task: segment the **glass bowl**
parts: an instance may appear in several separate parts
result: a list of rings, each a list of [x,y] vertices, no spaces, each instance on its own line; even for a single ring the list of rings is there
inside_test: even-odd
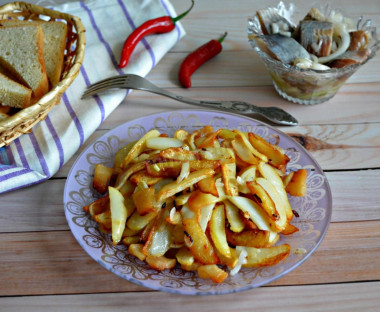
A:
[[[350,64],[340,68],[331,68],[327,70],[303,69],[296,66],[283,63],[270,56],[264,51],[260,43],[260,39],[264,34],[257,14],[248,18],[248,38],[251,45],[258,54],[263,62],[271,78],[275,89],[282,97],[289,101],[300,104],[316,104],[324,102],[332,98],[349,77],[357,71],[362,66],[376,55],[377,50],[380,48],[380,42],[377,38],[376,32],[376,28],[371,25],[371,21],[368,20],[361,25],[361,17],[356,25],[358,29],[369,31],[371,34],[371,40],[368,45],[365,58],[359,63]],[[288,9],[281,1],[277,6],[269,9],[274,10],[280,15],[290,21],[294,11],[294,6],[290,5]],[[323,11],[329,10],[329,8],[324,8]]]

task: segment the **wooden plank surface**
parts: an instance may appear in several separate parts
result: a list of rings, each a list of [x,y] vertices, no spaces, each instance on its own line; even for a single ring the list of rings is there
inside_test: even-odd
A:
[[[195,297],[175,295],[155,292],[149,293],[122,292],[118,293],[81,295],[17,297],[13,298],[0,298],[0,303],[3,309],[9,312],[35,311],[44,312],[89,311],[90,306],[92,312],[103,311],[153,312],[160,311],[175,312],[179,311],[186,312],[193,312],[195,307],[203,312],[209,312],[213,311],[226,312],[234,311],[245,312],[257,311],[262,312],[272,311],[297,312],[313,311],[318,312],[332,311],[337,312],[355,312],[359,311],[378,312],[378,294],[380,290],[380,282],[365,283],[299,286],[273,287],[263,287],[250,291],[220,296],[199,296]]]

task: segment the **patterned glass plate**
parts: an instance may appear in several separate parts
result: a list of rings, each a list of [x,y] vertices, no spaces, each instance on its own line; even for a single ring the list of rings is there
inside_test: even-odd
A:
[[[332,207],[331,191],[327,180],[320,167],[304,148],[287,135],[261,122],[249,118],[223,112],[196,110],[180,110],[182,111],[167,112],[146,116],[123,124],[108,132],[91,144],[77,159],[68,176],[64,192],[64,207],[67,220],[72,233],[83,248],[92,258],[108,270],[129,281],[152,289],[188,295],[200,295],[223,294],[246,290],[269,283],[292,271],[307,259],[316,249],[324,237],[330,222]],[[299,232],[289,236],[282,236],[277,244],[286,243],[291,245],[292,250],[288,258],[275,266],[256,269],[245,268],[240,270],[238,274],[228,277],[222,284],[214,284],[212,281],[198,278],[197,273],[184,271],[179,268],[157,272],[146,264],[133,256],[128,254],[126,246],[122,245],[113,246],[110,236],[104,234],[99,231],[95,222],[83,211],[83,207],[100,196],[92,187],[92,179],[95,165],[99,162],[112,167],[114,157],[119,148],[127,143],[138,139],[151,129],[155,128],[162,132],[172,136],[176,130],[182,128],[191,132],[205,125],[211,125],[215,129],[223,128],[236,129],[248,132],[253,132],[282,147],[290,158],[288,170],[304,168],[308,170],[307,187],[307,194],[303,197],[290,197],[290,202],[298,217],[294,217],[292,223],[299,228]]]

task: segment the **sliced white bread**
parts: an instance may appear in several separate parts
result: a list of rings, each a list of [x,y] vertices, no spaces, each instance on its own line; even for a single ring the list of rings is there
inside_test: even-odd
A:
[[[32,90],[10,79],[6,76],[0,73],[0,101],[1,105],[13,107],[18,108],[24,108],[29,106],[31,98]]]
[[[45,64],[47,75],[51,85],[52,86],[56,85],[60,80],[60,77],[62,72],[64,57],[64,53],[66,44],[67,32],[67,26],[65,23],[57,21],[51,21],[47,22],[41,21],[8,20],[1,20],[0,25],[4,26],[27,25],[31,23],[37,23],[41,26],[43,33],[44,41],[44,45],[43,52]]]
[[[43,53],[43,35],[41,27],[39,25],[33,24],[33,25],[0,27],[0,61],[1,65],[21,82],[32,89],[32,102],[36,101],[48,92],[49,86],[45,68]]]

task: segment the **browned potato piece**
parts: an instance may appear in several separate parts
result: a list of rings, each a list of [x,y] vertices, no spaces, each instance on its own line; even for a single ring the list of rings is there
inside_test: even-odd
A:
[[[189,176],[178,183],[176,181],[165,185],[157,192],[156,197],[157,202],[164,202],[167,198],[172,196],[182,191],[203,179],[213,175],[215,173],[214,170],[210,169],[202,169],[197,171],[196,171],[189,174]]]
[[[279,214],[276,208],[275,204],[272,199],[263,187],[259,184],[253,181],[250,181],[246,183],[248,188],[254,196],[254,198],[265,211],[272,220],[276,220],[279,218]]]
[[[286,227],[281,233],[284,235],[289,235],[299,231],[299,230],[300,229],[295,226],[289,223],[288,223]]]
[[[142,189],[137,191],[132,195],[133,201],[139,214],[144,215],[150,212],[156,211],[158,207],[155,201],[155,191],[154,187],[150,187],[148,188]]]
[[[305,196],[306,194],[306,190],[307,170],[305,169],[300,169],[294,173],[290,181],[286,186],[286,190],[290,195],[295,196]]]
[[[283,151],[271,144],[261,137],[255,134],[249,132],[248,137],[249,141],[252,145],[255,148],[261,153],[267,156],[270,164],[276,167],[277,168],[281,169],[286,166],[290,159],[289,158]]]
[[[144,150],[146,147],[146,141],[150,138],[158,137],[160,135],[159,131],[155,130],[152,130],[147,133],[140,139],[129,149],[128,153],[123,160],[120,165],[122,168],[126,168],[129,163],[135,158],[139,156]]]
[[[216,283],[221,283],[228,277],[228,273],[223,270],[216,265],[214,264],[212,265],[203,265],[198,267],[197,270],[198,274],[200,278],[209,279]]]
[[[151,256],[147,256],[145,260],[149,265],[150,267],[159,271],[162,271],[166,269],[171,269],[175,267],[176,263],[176,259],[171,259],[164,256],[157,256],[159,257]]]
[[[282,245],[272,247],[264,248],[245,247],[239,246],[237,247],[237,251],[245,249],[247,252],[247,263],[242,265],[245,267],[262,267],[275,265],[288,256],[290,252],[290,247],[287,243]]]
[[[128,248],[128,252],[133,255],[135,256],[142,261],[143,261],[147,258],[146,257],[142,251],[143,247],[143,244],[130,244]]]
[[[230,248],[229,248],[226,236],[225,221],[226,216],[225,215],[225,209],[223,204],[217,204],[212,213],[211,219],[209,223],[210,233],[213,243],[217,251],[225,257],[230,259],[231,255]]]
[[[153,177],[146,172],[146,170],[142,170],[140,171],[135,173],[130,177],[130,181],[131,181],[136,184],[136,185],[140,183],[144,183],[149,186],[158,183],[161,179],[162,181],[163,177]]]
[[[217,197],[219,196],[215,181],[215,179],[212,175],[211,177],[208,177],[198,182],[198,187],[203,193],[207,193]]]
[[[111,179],[113,173],[113,169],[105,166],[102,164],[97,164],[95,167],[93,182],[93,186],[99,193],[103,194],[107,192],[108,186]]]
[[[226,235],[227,241],[230,245],[237,246],[243,246],[260,248],[269,246],[269,237],[270,233],[267,231],[257,229],[251,230],[246,230],[239,233],[236,233],[226,228]]]
[[[84,211],[89,212],[92,217],[103,212],[108,209],[109,209],[109,196],[107,195],[105,196],[100,198],[96,200],[90,204],[83,207]]]
[[[197,261],[203,264],[215,264],[219,262],[219,260],[215,251],[207,236],[202,230],[198,222],[194,219],[185,219],[182,221],[184,228],[185,234],[188,238],[189,243],[188,247]]]
[[[210,194],[204,193],[200,191],[194,191],[189,198],[187,203],[188,203],[189,208],[193,211],[197,213],[199,213],[199,212],[201,208],[212,204],[218,201],[218,197],[216,197]]]
[[[236,166],[235,162],[230,164],[222,164],[221,169],[222,167],[222,176],[225,190],[226,194],[231,196],[235,196],[239,194],[238,187],[238,185],[236,177]]]
[[[197,159],[197,154],[196,152],[187,150],[181,147],[172,147],[161,151],[160,154],[161,157],[173,160],[188,161]]]

